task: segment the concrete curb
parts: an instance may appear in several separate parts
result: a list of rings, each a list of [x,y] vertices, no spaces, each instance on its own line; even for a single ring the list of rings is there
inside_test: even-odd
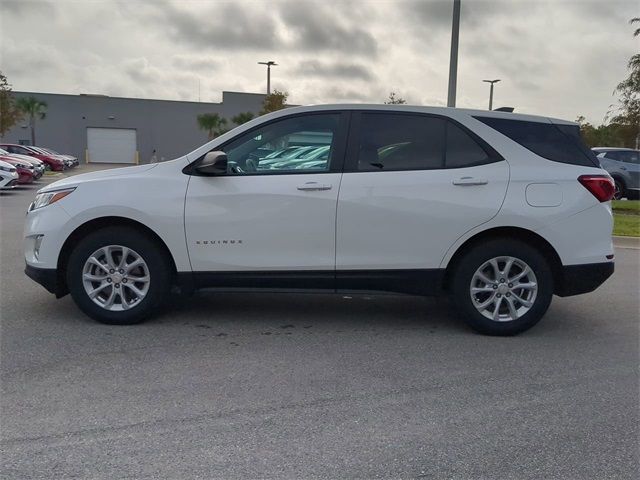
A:
[[[640,237],[613,236],[613,243],[615,247],[620,248],[636,249],[640,249]]]

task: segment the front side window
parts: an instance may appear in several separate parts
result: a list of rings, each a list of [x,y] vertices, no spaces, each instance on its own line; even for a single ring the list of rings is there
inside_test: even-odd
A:
[[[361,116],[357,163],[357,170],[362,171],[384,171],[417,170],[443,168],[445,153],[445,121],[439,118],[417,115],[376,113],[363,113]]]
[[[621,160],[626,163],[639,164],[640,162],[640,156],[638,151],[623,151],[625,152],[620,152],[621,154]]]
[[[336,141],[341,115],[333,113],[291,117],[274,122],[250,131],[231,141],[222,148],[228,159],[228,171],[229,175],[326,172],[330,170],[330,164],[336,148]]]

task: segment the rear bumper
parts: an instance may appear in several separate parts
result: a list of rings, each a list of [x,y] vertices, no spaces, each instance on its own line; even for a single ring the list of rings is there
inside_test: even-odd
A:
[[[48,291],[53,294],[58,298],[64,296],[67,292],[62,290],[64,288],[59,280],[57,269],[47,269],[34,267],[27,264],[25,268],[25,274],[30,278],[44,287]]]
[[[592,292],[605,282],[614,273],[614,261],[609,262],[564,266],[562,269],[560,282],[556,287],[555,295],[563,297],[582,294]]]

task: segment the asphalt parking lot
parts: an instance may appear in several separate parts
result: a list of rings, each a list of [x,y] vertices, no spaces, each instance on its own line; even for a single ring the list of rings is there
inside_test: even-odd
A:
[[[135,327],[114,327],[97,324],[82,315],[68,296],[59,301],[25,276],[21,245],[23,216],[38,187],[31,186],[0,195],[1,228],[0,346],[2,478],[173,478],[434,478],[538,479],[637,478],[639,465],[639,250],[618,248],[616,274],[594,294],[555,300],[540,325],[516,338],[492,338],[474,334],[455,317],[446,300],[394,296],[349,298],[340,296],[200,293],[188,300],[178,300],[156,320]]]

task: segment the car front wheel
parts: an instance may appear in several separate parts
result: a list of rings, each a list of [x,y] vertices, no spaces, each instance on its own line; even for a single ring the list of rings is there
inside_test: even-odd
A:
[[[169,292],[171,277],[171,270],[162,248],[151,238],[133,229],[122,227],[114,227],[98,230],[82,239],[70,256],[67,271],[67,280],[70,292],[74,300],[83,312],[102,323],[125,325],[139,323],[147,318],[160,308]]]
[[[536,249],[526,243],[514,240],[498,239],[475,246],[461,258],[454,273],[452,288],[455,303],[469,325],[480,333],[492,335],[515,335],[532,327],[540,320],[549,307],[553,293],[553,276],[546,258]]]
[[[622,199],[625,195],[625,191],[624,186],[620,180],[616,179],[614,179],[614,185],[615,183],[613,199],[618,200]]]

